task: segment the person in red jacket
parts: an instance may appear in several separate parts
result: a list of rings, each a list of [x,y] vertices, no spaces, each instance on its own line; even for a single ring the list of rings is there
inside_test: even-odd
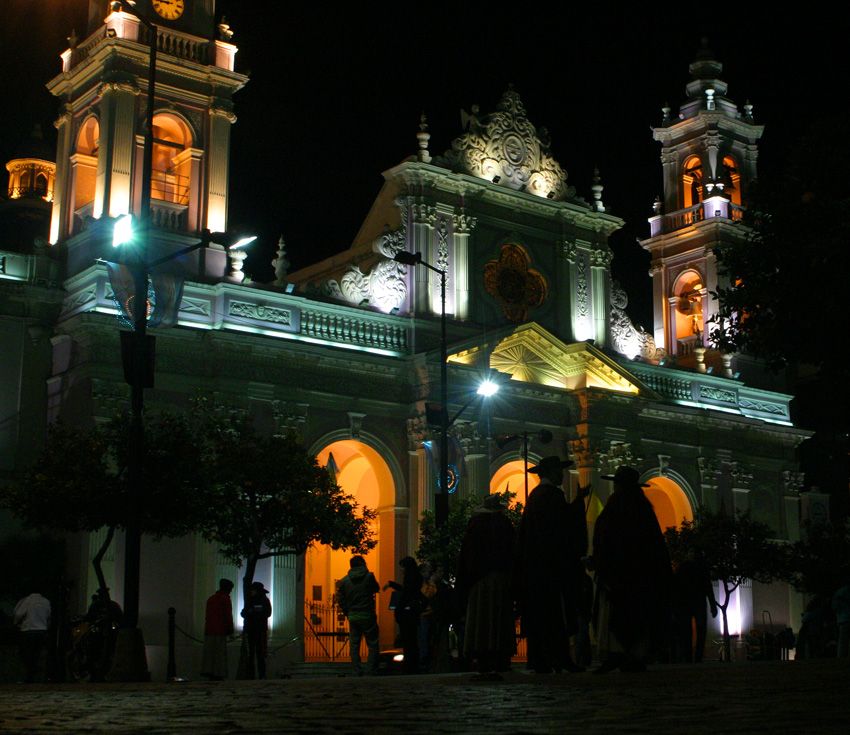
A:
[[[227,579],[220,579],[218,591],[208,598],[206,606],[202,671],[202,675],[212,681],[224,680],[228,676],[227,655],[227,637],[233,635],[234,629],[232,609],[230,594],[234,586],[233,582]]]

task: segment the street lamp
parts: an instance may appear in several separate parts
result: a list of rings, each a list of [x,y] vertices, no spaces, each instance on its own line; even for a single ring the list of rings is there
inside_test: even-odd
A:
[[[437,268],[423,260],[420,252],[412,253],[402,250],[394,256],[394,261],[411,266],[422,265],[440,276],[441,296],[441,352],[440,369],[441,391],[440,395],[441,405],[440,470],[439,491],[435,496],[435,513],[437,526],[441,526],[448,519],[448,430],[449,424],[447,410],[447,343],[446,320],[446,271]]]
[[[146,254],[150,228],[146,227],[138,243],[135,234],[132,214],[120,216],[115,222],[113,232],[113,247],[120,250],[117,259],[125,264],[132,273],[134,285],[133,307],[129,315],[133,325],[133,332],[122,332],[122,354],[128,348],[131,354],[123,361],[130,366],[128,381],[131,386],[132,403],[131,408],[130,445],[128,449],[128,480],[130,492],[130,506],[125,531],[124,603],[124,622],[116,649],[114,676],[123,680],[145,680],[149,677],[146,665],[142,632],[138,628],[140,575],[141,519],[143,494],[142,475],[145,439],[143,417],[145,387],[151,387],[153,366],[148,360],[148,339],[146,332],[147,319],[148,275],[159,266],[214,243],[222,245],[229,251],[244,248],[255,240],[256,236],[233,237],[225,233],[203,230],[200,241],[151,261],[146,260]]]

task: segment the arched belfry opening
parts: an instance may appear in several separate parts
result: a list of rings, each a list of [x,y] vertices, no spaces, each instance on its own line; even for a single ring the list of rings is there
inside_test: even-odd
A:
[[[676,353],[682,355],[690,354],[694,348],[703,345],[705,328],[704,315],[704,300],[706,289],[703,277],[696,270],[688,270],[680,275],[675,282],[672,295],[673,309],[672,311]]]
[[[179,205],[187,205],[190,199],[191,165],[191,149],[193,145],[193,135],[187,123],[178,116],[170,113],[163,113],[153,116],[153,151],[151,193],[151,199],[169,202]]]
[[[396,576],[395,529],[396,490],[392,472],[387,462],[375,448],[355,439],[343,439],[326,444],[317,454],[317,461],[332,472],[337,482],[346,494],[353,496],[359,506],[375,510],[379,513],[372,528],[377,545],[365,557],[368,566],[382,586]],[[305,611],[305,660],[318,660],[345,659],[348,655],[347,637],[333,634],[347,629],[341,613],[335,605],[336,585],[348,572],[351,552],[347,550],[335,550],[325,545],[315,545],[308,550],[305,559],[304,589]],[[394,638],[394,622],[392,613],[383,597],[379,596],[377,608],[382,648],[391,646]]]
[[[702,162],[698,156],[690,156],[684,163],[682,171],[682,183],[683,207],[687,209],[700,203],[703,199],[703,179]]]
[[[694,517],[693,507],[689,498],[682,486],[670,477],[660,476],[645,480],[649,485],[644,491],[646,496],[651,502],[660,526],[663,531],[671,527],[679,528],[683,521],[693,521]]]

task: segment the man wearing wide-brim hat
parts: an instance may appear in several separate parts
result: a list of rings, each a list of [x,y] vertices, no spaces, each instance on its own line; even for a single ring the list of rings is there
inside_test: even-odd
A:
[[[593,565],[596,571],[597,592],[595,621],[601,665],[596,673],[604,673],[618,668],[628,671],[643,671],[662,635],[672,573],[666,545],[653,508],[642,489],[649,486],[641,482],[639,473],[634,467],[622,466],[612,475],[602,477],[614,481],[614,490],[595,524],[593,540]]]
[[[528,471],[540,477],[540,484],[532,490],[522,516],[518,540],[518,558],[516,580],[516,593],[522,620],[522,630],[527,639],[529,667],[538,673],[583,670],[572,661],[569,646],[569,637],[575,630],[580,593],[581,557],[587,549],[587,534],[581,498],[586,490],[581,488],[577,505],[569,505],[561,488],[565,470],[574,462],[549,455]]]
[[[254,679],[255,663],[257,679],[266,679],[266,666],[268,627],[268,621],[272,613],[272,606],[267,596],[269,592],[260,581],[255,581],[250,585],[248,598],[240,615],[244,618],[244,634],[247,640],[248,648],[248,678]]]

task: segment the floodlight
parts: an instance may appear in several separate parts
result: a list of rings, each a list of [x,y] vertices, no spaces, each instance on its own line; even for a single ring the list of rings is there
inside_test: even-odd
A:
[[[133,227],[133,219],[131,214],[126,214],[119,217],[114,223],[113,236],[113,247],[118,247],[132,242],[134,234]]]
[[[476,391],[478,395],[486,398],[495,395],[499,390],[499,385],[495,382],[488,379],[482,382],[478,387]]]

